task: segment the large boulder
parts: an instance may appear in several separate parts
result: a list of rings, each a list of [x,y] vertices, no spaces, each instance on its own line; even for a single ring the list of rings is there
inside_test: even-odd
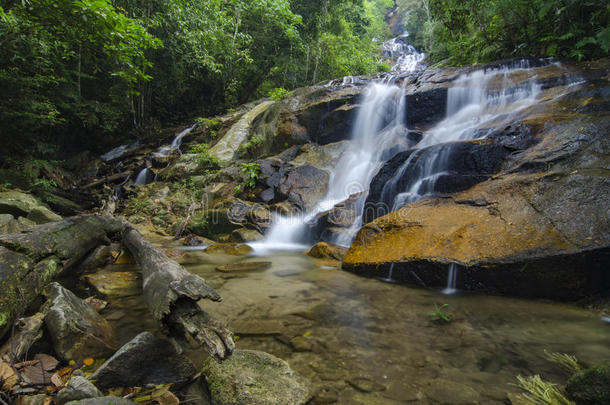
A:
[[[398,280],[445,286],[449,264],[458,264],[457,286],[519,295],[563,299],[573,299],[610,288],[610,275],[607,264],[610,251],[610,181],[607,175],[610,165],[610,87],[606,78],[609,60],[579,67],[584,84],[556,88],[551,85],[566,82],[553,79],[552,73],[560,79],[564,73],[551,66],[527,74],[539,74],[550,86],[538,96],[538,103],[515,114],[513,124],[503,128],[486,128],[491,138],[484,143],[474,143],[464,149],[490,156],[488,168],[485,180],[468,189],[443,196],[431,197],[415,202],[366,224],[359,232],[344,261],[344,268],[366,275],[377,276],[385,274],[390,265],[394,263],[393,277]],[[511,153],[498,152],[503,157],[499,166],[495,157],[497,148],[508,149]],[[460,166],[468,162],[469,152],[460,155]],[[454,187],[458,182],[446,186]]]
[[[48,285],[43,292],[47,299],[44,321],[53,343],[54,348],[58,356],[67,361],[72,360],[82,360],[89,357],[106,357],[114,352],[114,334],[110,325],[88,304],[60,285],[55,282]]]
[[[307,403],[312,394],[309,382],[296,374],[285,361],[264,352],[249,350],[236,350],[231,357],[221,362],[210,360],[206,361],[203,372],[209,387],[213,405],[239,405],[243,404],[256,405],[302,405]]]
[[[5,192],[0,192],[0,214],[12,214],[15,218],[20,217],[24,217],[32,221],[37,224],[41,224],[49,222],[58,221],[62,219],[62,217],[56,214],[40,202],[34,197],[32,195],[16,191],[7,191]]]
[[[186,356],[179,354],[171,342],[157,338],[148,332],[143,332],[122,347],[97,370],[91,377],[99,387],[105,388],[116,387],[123,387],[144,386],[148,384],[165,384],[183,382],[190,380],[196,372],[195,368]]]

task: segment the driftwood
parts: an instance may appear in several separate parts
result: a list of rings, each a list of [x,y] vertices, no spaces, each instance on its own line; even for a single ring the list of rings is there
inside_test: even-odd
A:
[[[209,354],[219,359],[224,359],[234,351],[234,343],[232,339],[232,333],[223,325],[201,309],[196,302],[202,299],[221,300],[220,294],[205,284],[202,278],[190,273],[175,261],[169,258],[162,252],[156,249],[137,231],[126,225],[123,234],[123,243],[131,252],[142,268],[143,278],[143,292],[146,303],[154,318],[168,331],[171,336],[179,338],[189,335],[199,344],[205,347]]]
[[[205,298],[220,302],[221,296],[200,278],[191,274],[177,263],[155,248],[124,220],[109,216],[77,216],[54,223],[37,226],[20,233],[0,236],[0,338],[4,337],[13,326],[15,319],[20,317],[48,283],[75,268],[88,254],[99,246],[109,244],[111,239],[121,240],[126,248],[130,250],[142,268],[144,298],[152,314],[165,332],[178,339],[185,339],[189,336],[205,348],[212,356],[221,359],[230,355],[234,348],[231,332],[199,307],[196,301]]]
[[[93,182],[80,187],[83,190],[95,187],[106,183],[115,181],[129,177],[132,173],[132,171],[125,171],[127,172],[123,172],[104,177],[103,179],[100,179]]]

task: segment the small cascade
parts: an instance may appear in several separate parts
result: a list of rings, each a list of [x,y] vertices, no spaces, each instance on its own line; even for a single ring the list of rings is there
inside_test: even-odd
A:
[[[395,264],[396,263],[392,262],[389,269],[387,278],[381,279],[381,281],[390,282],[390,283],[395,281],[393,278],[393,271]]]
[[[525,61],[510,67],[478,71],[459,77],[448,91],[446,118],[426,133],[408,158],[384,186],[380,200],[387,205],[390,211],[396,210],[408,203],[414,202],[424,197],[438,193],[439,181],[453,175],[450,171],[450,163],[455,151],[455,142],[485,138],[495,128],[505,122],[509,123],[517,112],[535,103],[541,87],[534,78],[518,85],[511,82],[510,74],[518,70],[529,69]]]
[[[172,145],[162,147],[156,152],[152,155],[159,157],[165,157],[169,156],[176,151],[178,154],[182,154],[180,149],[182,142],[183,137],[189,134],[197,125],[196,123],[190,127],[185,129],[178,134],[174,139],[171,144]]]
[[[446,288],[442,290],[442,293],[446,295],[451,295],[456,293],[457,291],[457,275],[458,271],[457,266],[455,263],[451,263],[449,267],[448,272],[447,284]]]
[[[394,60],[394,64],[392,67],[392,71],[397,72],[411,72],[424,67],[422,63],[425,59],[426,55],[417,51],[415,47],[408,42],[409,33],[405,31],[404,33],[396,37],[382,43],[383,52],[383,56]]]
[[[140,186],[148,184],[154,181],[155,176],[152,172],[149,167],[146,167],[139,172],[134,183],[134,186]]]

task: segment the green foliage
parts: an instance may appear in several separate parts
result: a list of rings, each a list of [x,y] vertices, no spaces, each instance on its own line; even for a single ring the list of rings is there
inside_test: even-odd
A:
[[[435,303],[435,309],[434,311],[427,314],[431,321],[443,324],[447,324],[451,322],[452,320],[450,316],[446,312],[442,311],[450,305],[445,303],[439,306]]]
[[[257,149],[262,145],[264,141],[264,137],[260,136],[254,136],[249,140],[241,145],[238,149],[239,156],[244,157],[252,156],[253,157]]]
[[[130,107],[128,95],[135,93],[137,83],[151,79],[146,70],[151,66],[145,54],[146,50],[159,47],[160,42],[147,33],[145,29],[116,9],[106,0],[26,0],[17,2],[9,2],[0,19],[0,36],[2,43],[0,50],[0,85],[3,95],[0,99],[0,126],[7,135],[17,133],[25,135],[10,143],[18,147],[29,147],[32,140],[57,142],[55,134],[65,135],[85,129],[91,134],[114,131],[127,119]]]
[[[526,377],[519,376],[517,376],[518,384],[515,385],[525,392],[521,396],[525,403],[533,405],[575,405],[574,403],[565,397],[557,387],[557,385],[543,380],[537,375]]]
[[[204,174],[208,174],[215,170],[219,168],[219,163],[217,157],[213,155],[210,151],[210,146],[206,143],[202,143],[190,146],[189,153],[194,153],[198,155],[196,160],[198,164],[198,169],[202,171]]]
[[[261,172],[261,168],[259,163],[253,162],[251,163],[241,163],[241,172],[246,175],[246,178],[242,184],[245,189],[252,189],[256,187],[257,180],[260,176]]]
[[[271,90],[270,90],[268,94],[268,96],[271,100],[278,101],[279,101],[287,97],[290,93],[291,92],[283,88],[275,88]]]
[[[448,59],[451,63],[462,64],[482,62],[511,57],[565,57],[579,60],[597,58],[608,55],[610,47],[610,28],[608,24],[610,13],[610,4],[597,0],[490,0],[429,0],[429,14],[423,24],[426,38],[424,41],[426,49],[433,61]]]

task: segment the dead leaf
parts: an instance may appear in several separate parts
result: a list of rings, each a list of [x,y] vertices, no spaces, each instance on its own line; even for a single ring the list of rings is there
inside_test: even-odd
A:
[[[10,391],[15,385],[17,383],[18,377],[14,369],[6,362],[0,361],[0,380],[2,383],[2,390],[6,391]]]
[[[51,383],[56,387],[60,387],[64,386],[65,383],[64,382],[60,376],[61,375],[57,372],[51,376]]]
[[[167,391],[159,398],[152,398],[154,399],[161,405],[178,405],[180,402],[178,398],[171,392]]]
[[[85,358],[83,361],[84,365],[88,367],[92,366],[95,362],[96,361],[92,358]]]
[[[37,364],[24,367],[20,372],[29,380],[31,385],[48,385],[51,381],[52,374],[47,371],[43,369],[42,363],[37,363]]]
[[[59,363],[59,361],[53,357],[49,355],[41,353],[34,355],[35,359],[39,360],[41,364],[43,369],[46,371],[51,371],[55,369]]]

